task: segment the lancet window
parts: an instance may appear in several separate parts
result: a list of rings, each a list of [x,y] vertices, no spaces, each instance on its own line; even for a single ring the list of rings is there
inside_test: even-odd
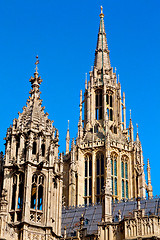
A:
[[[32,154],[36,154],[37,150],[37,144],[34,140],[33,145]]]
[[[106,98],[107,112],[109,120],[113,121],[113,96],[111,91],[107,91],[106,96]]]
[[[101,120],[102,118],[102,90],[97,90],[95,94],[95,104],[96,102],[95,107],[96,105],[95,110],[95,117],[97,120]]]
[[[121,170],[122,186],[122,198],[128,198],[128,157],[126,156],[122,156],[121,163]]]
[[[13,177],[12,191],[11,208],[10,212],[11,220],[12,222],[19,221],[21,220],[22,214],[23,202],[24,184],[24,174],[21,172],[14,174]]]
[[[31,198],[31,208],[35,210],[39,210],[42,211],[43,209],[43,199],[44,183],[44,177],[45,176],[41,175],[34,174],[32,177],[32,181]]]
[[[98,153],[96,157],[96,188],[97,204],[99,201],[100,203],[102,199],[101,198],[101,194],[104,187],[104,157],[103,153]]]
[[[42,153],[42,157],[46,156],[45,155],[45,144],[42,144],[41,147]]]
[[[85,185],[84,200],[85,205],[91,204],[92,202],[92,157],[91,155],[87,155],[85,158],[85,183],[84,183]]]
[[[112,153],[111,156],[111,173],[112,189],[112,193],[114,201],[116,199],[118,194],[117,191],[117,155],[116,153]]]

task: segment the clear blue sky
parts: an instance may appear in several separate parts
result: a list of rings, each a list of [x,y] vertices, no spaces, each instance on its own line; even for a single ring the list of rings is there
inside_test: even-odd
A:
[[[35,57],[38,53],[40,59],[39,72],[43,80],[41,87],[43,103],[45,109],[49,114],[49,118],[54,121],[55,127],[59,128],[60,136],[60,151],[65,151],[65,138],[67,126],[67,120],[70,119],[70,129],[71,137],[76,137],[78,117],[79,117],[79,92],[81,88],[84,93],[84,85],[85,73],[90,71],[94,61],[94,52],[96,45],[99,22],[100,5],[104,5],[105,25],[110,53],[111,65],[117,68],[117,73],[119,73],[122,89],[126,94],[127,116],[129,120],[129,109],[132,108],[132,117],[134,125],[134,130],[136,133],[136,123],[139,123],[139,133],[143,148],[145,168],[148,157],[150,159],[151,165],[152,182],[155,195],[160,193],[159,181],[160,167],[159,145],[160,127],[160,102],[159,98],[160,86],[160,19],[159,15],[160,11],[160,0],[136,0],[132,1],[124,0],[98,1],[93,0],[83,1],[63,0],[59,1],[51,0],[30,0],[26,1],[14,0],[0,0],[0,6],[1,11],[0,18],[1,25],[0,30],[0,128],[0,150],[4,150],[4,138],[6,133],[6,129],[12,124],[13,119],[18,117],[18,111],[22,112],[22,107],[24,106],[29,95],[30,86],[29,79],[33,74],[35,66]]]

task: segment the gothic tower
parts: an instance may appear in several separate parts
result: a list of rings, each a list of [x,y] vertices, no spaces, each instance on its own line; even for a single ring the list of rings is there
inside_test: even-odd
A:
[[[110,182],[107,188],[112,188],[112,199],[115,200],[128,198],[145,197],[147,188],[151,196],[152,188],[148,188],[145,180],[142,148],[138,132],[134,142],[133,126],[131,116],[129,127],[126,129],[126,119],[125,92],[121,97],[121,85],[116,74],[111,66],[107,41],[104,23],[104,16],[102,7],[101,6],[100,21],[97,44],[95,55],[94,67],[90,72],[90,79],[85,81],[85,87],[84,98],[82,101],[82,90],[80,93],[80,114],[78,126],[78,134],[75,146],[72,142],[72,147],[70,153],[66,152],[64,159],[64,176],[65,180],[64,185],[65,205],[71,205],[88,204],[102,202],[103,191],[106,184]],[[84,118],[82,121],[82,112],[84,102]]]
[[[19,240],[36,239],[40,240],[49,239],[58,239],[61,235],[62,185],[62,177],[63,167],[62,156],[58,157],[58,146],[59,136],[58,131],[52,124],[54,123],[48,117],[48,113],[44,113],[44,107],[42,107],[42,101],[40,98],[40,90],[39,90],[42,80],[37,71],[38,58],[37,57],[36,66],[36,70],[33,77],[30,80],[32,88],[30,92],[29,100],[27,98],[27,105],[23,108],[23,112],[19,114],[18,119],[13,119],[13,125],[8,128],[6,136],[4,163],[1,169],[3,172],[3,181],[0,205],[0,220],[1,224],[0,231],[0,239],[21,239]]]

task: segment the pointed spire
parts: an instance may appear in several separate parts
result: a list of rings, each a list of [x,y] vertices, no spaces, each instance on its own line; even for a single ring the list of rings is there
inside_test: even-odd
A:
[[[130,142],[133,142],[134,140],[133,127],[131,115],[131,108],[130,111],[130,117],[129,130]]]
[[[66,154],[70,153],[69,152],[70,139],[69,128],[69,119],[68,122],[68,127],[66,137]]]
[[[95,52],[95,58],[94,67],[95,67],[100,70],[102,70],[102,74],[103,72],[103,70],[112,68],[111,67],[110,63],[109,52],[107,42],[105,30],[104,21],[103,7],[101,5],[101,12],[99,16],[100,16],[100,23],[98,35],[97,46]]]
[[[87,89],[87,72],[85,75],[85,89]]]
[[[140,142],[138,130],[138,124],[136,124],[137,129],[136,140],[138,142]]]
[[[42,81],[41,77],[39,76],[37,64],[38,66],[39,62],[38,55],[36,57],[36,63],[35,61],[36,69],[35,67],[34,77],[31,77],[29,81],[31,82],[31,85],[32,89],[30,93],[31,93],[31,97],[36,98],[34,97],[39,98],[40,93],[39,90],[40,85]]]
[[[148,194],[148,198],[151,198],[153,196],[153,192],[151,182],[151,175],[150,171],[151,167],[150,169],[150,163],[148,158],[147,160],[147,174],[148,184],[147,182],[148,185],[147,190]]]

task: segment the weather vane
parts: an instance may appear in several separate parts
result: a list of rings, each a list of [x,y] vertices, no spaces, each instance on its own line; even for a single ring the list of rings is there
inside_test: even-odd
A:
[[[36,73],[38,69],[37,65],[39,64],[38,54],[36,57],[36,63],[35,61],[36,69],[35,67]]]

